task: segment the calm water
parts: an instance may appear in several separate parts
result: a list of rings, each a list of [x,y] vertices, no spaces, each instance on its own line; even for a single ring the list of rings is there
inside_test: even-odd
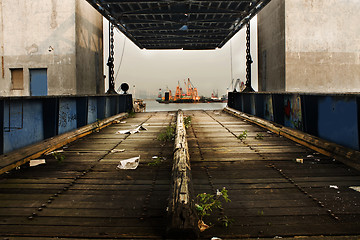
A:
[[[173,103],[169,104],[159,103],[154,100],[150,99],[152,100],[143,100],[146,104],[146,112],[165,111],[177,111],[178,109],[187,110],[219,110],[224,108],[227,104],[228,103]]]

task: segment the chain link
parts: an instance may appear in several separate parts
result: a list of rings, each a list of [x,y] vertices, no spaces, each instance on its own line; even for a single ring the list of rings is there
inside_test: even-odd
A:
[[[251,88],[251,64],[253,63],[252,58],[250,52],[250,21],[247,25],[246,32],[246,86],[250,86]]]
[[[114,74],[114,25],[110,23],[109,24],[109,56],[107,65],[109,68],[109,91],[115,91]]]

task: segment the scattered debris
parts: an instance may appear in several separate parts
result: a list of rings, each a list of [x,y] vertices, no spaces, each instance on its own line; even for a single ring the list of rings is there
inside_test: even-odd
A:
[[[329,188],[339,189],[339,187],[335,185],[330,185]]]
[[[117,134],[130,134],[131,132],[131,130],[120,130],[115,133]]]
[[[140,159],[140,154],[138,157],[128,158],[130,159],[121,160],[118,166],[117,165],[117,169],[136,169],[138,167]]]
[[[45,155],[51,155],[55,153],[56,154],[57,153],[61,153],[65,151],[62,149],[60,150],[58,150],[46,153]]]
[[[126,150],[124,149],[115,149],[111,150],[111,153],[123,152]]]
[[[360,186],[353,186],[349,187],[349,188],[354,190],[358,192],[360,192]]]
[[[298,158],[297,160],[296,158],[296,162],[299,163],[303,164],[303,159]]]
[[[33,167],[39,165],[44,164],[46,163],[45,159],[36,159],[34,160],[30,160],[29,165],[31,167]]]
[[[206,224],[201,220],[199,220],[198,223],[198,227],[200,231],[201,232],[202,232],[209,228],[210,226]]]
[[[117,134],[133,134],[137,133],[141,130],[147,130],[146,128],[141,125],[137,126],[136,128],[128,130],[120,130],[115,133]]]

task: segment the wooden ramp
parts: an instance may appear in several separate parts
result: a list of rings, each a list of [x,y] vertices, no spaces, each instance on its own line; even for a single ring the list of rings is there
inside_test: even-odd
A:
[[[166,230],[166,209],[169,197],[173,148],[173,142],[164,143],[157,140],[157,135],[176,119],[175,113],[159,112],[157,113],[138,113],[135,118],[125,119],[126,123],[118,123],[90,135],[66,147],[63,154],[66,158],[60,162],[51,155],[46,156],[46,164],[25,168],[0,176],[0,236],[4,239],[118,239],[164,239]],[[360,186],[360,173],[338,162],[220,111],[185,111],[185,115],[192,116],[192,126],[187,130],[193,185],[196,193],[212,193],[224,187],[228,189],[231,202],[226,204],[223,213],[234,220],[234,224],[229,228],[216,225],[200,234],[201,239],[210,239],[215,236],[223,239],[238,238],[313,236],[338,236],[356,239],[360,232],[360,193],[348,187]],[[140,164],[136,170],[120,170],[116,168],[120,160],[140,156]],[[135,134],[115,134],[120,130],[133,129],[142,124],[147,129]],[[242,140],[236,137],[247,129],[247,138]],[[205,220],[214,223],[221,213]],[[162,157],[161,161],[154,161],[154,156]],[[303,163],[298,163],[295,159],[303,159]]]

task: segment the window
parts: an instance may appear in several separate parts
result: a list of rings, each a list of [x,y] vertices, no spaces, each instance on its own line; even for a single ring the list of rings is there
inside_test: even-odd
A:
[[[23,69],[21,68],[17,69],[11,69],[11,76],[12,86],[12,90],[22,90],[24,89],[23,78]]]

